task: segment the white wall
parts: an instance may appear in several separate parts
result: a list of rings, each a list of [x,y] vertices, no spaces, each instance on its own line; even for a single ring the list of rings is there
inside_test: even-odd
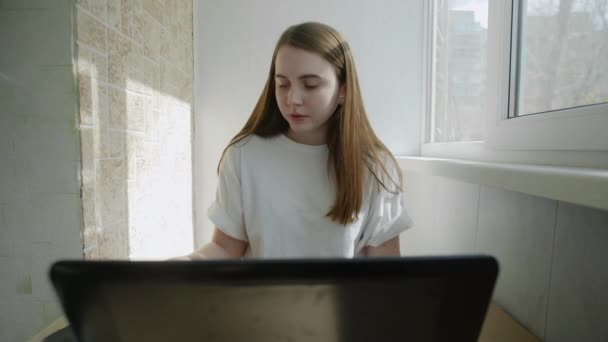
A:
[[[415,222],[415,227],[401,234],[402,255],[444,255],[478,253],[494,255],[499,260],[500,268],[494,299],[536,335],[547,341],[607,341],[606,319],[608,315],[608,252],[608,212],[575,205],[550,199],[450,179],[407,172],[405,176],[409,212]]]
[[[415,155],[419,154],[421,93],[421,64],[422,0],[401,1],[397,0],[313,0],[309,1],[281,0],[225,0],[221,1],[195,1],[194,43],[195,47],[195,153],[196,243],[200,245],[209,239],[212,227],[205,213],[215,195],[216,183],[216,169],[222,150],[244,124],[260,95],[267,76],[275,44],[282,32],[291,25],[306,21],[320,21],[334,27],[345,36],[353,52],[366,107],[372,126],[393,152],[398,155]]]
[[[25,341],[60,315],[59,304],[48,280],[48,269],[52,261],[63,258],[80,259],[83,255],[81,232],[82,213],[79,188],[80,161],[78,132],[76,121],[76,103],[72,41],[72,0],[53,1],[40,0],[36,1],[0,1],[0,341]]]

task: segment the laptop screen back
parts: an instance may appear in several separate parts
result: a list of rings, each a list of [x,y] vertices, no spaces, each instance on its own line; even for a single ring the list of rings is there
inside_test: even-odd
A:
[[[53,266],[52,277],[73,330],[84,341],[193,341],[400,341],[477,340],[497,275],[497,265],[493,258],[480,256],[456,258],[410,258],[388,259],[190,262],[62,262]]]

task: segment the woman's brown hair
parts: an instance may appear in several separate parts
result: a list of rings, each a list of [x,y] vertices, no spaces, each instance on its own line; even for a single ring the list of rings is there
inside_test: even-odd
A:
[[[333,65],[336,71],[340,84],[345,86],[344,102],[329,119],[327,136],[328,156],[328,166],[333,173],[336,185],[336,198],[333,206],[327,214],[333,221],[345,224],[358,220],[358,213],[362,206],[366,169],[370,172],[378,183],[387,190],[394,193],[400,191],[402,186],[402,177],[399,167],[389,151],[372,130],[364,106],[353,58],[348,44],[339,32],[324,24],[313,22],[306,22],[289,28],[282,34],[275,47],[267,80],[260,97],[245,125],[238,134],[234,136],[222,154],[222,160],[227,148],[251,135],[257,135],[265,138],[288,132],[289,124],[280,113],[275,94],[275,63],[279,49],[283,46],[288,45],[318,54]],[[392,170],[387,167],[386,162],[394,163]],[[395,187],[386,187],[388,179]]]

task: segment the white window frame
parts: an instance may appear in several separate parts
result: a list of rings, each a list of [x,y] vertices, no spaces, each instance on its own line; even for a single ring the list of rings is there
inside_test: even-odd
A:
[[[485,117],[485,141],[463,142],[431,143],[432,119],[431,113],[433,101],[428,94],[433,94],[432,87],[434,86],[432,77],[434,37],[429,36],[434,33],[433,1],[425,2],[423,52],[424,70],[423,131],[421,145],[421,156],[426,157],[451,158],[460,159],[517,163],[608,168],[608,104],[589,106],[510,118],[513,114],[514,97],[509,97],[510,93],[515,95],[515,77],[519,43],[518,20],[521,6],[526,0],[489,1],[488,62],[496,61],[498,65],[488,64],[488,111]]]

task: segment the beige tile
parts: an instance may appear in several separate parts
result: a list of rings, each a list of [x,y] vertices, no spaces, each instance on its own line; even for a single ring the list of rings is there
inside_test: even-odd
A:
[[[150,180],[152,176],[151,167],[151,160],[147,157],[143,157],[141,158],[137,158],[135,162],[136,174],[136,183],[139,189],[145,189],[147,183],[149,185]],[[146,190],[149,191],[151,190]]]
[[[129,38],[120,32],[116,30],[108,30],[108,54],[113,54],[122,56],[126,57],[130,54],[131,50],[131,42]]]
[[[133,6],[135,10],[138,10],[143,11],[143,0],[133,0]]]
[[[126,114],[127,116],[126,121],[127,125],[127,129],[131,130],[140,131],[145,131],[145,122],[146,102],[144,96],[137,94],[133,92],[127,92],[127,99],[126,97],[127,109]]]
[[[153,60],[157,61],[160,56],[161,36],[160,38],[161,26],[151,18],[148,16],[144,16],[144,33],[143,38],[144,52],[147,57]]]
[[[170,97],[174,97],[177,98],[178,96],[179,91],[176,86],[170,83],[171,82],[164,81],[161,77],[160,92],[160,93]]]
[[[145,72],[146,68],[145,63],[145,59],[143,51],[143,47],[135,45],[132,46],[131,60],[131,64],[130,68],[129,79],[127,83],[127,89],[140,93],[146,92],[147,88],[145,84]]]
[[[140,158],[144,156],[143,145],[143,136],[139,134],[128,133],[127,147],[127,155],[128,179],[135,179],[137,174],[136,172],[137,164],[137,158]]]
[[[160,89],[160,63],[155,62],[148,59],[144,59],[144,81],[150,90],[150,94],[153,95],[156,90],[157,93]],[[157,103],[155,103],[156,107],[154,108],[158,108]]]
[[[167,30],[168,29],[163,28],[160,33],[160,56],[172,62],[174,61],[172,57],[171,58],[172,48],[172,41]]]
[[[86,125],[93,125],[93,118],[92,109],[93,105],[92,86],[92,79],[88,77],[79,77],[78,81],[79,101],[79,111],[80,123]]]
[[[146,183],[151,181],[159,175],[160,148],[160,144],[155,142],[143,141],[144,151],[144,156],[141,158],[137,158],[136,173],[137,171],[137,182],[145,185]]]
[[[157,0],[143,0],[143,8],[146,13],[147,13],[162,25],[164,24],[164,17],[165,9],[162,3],[161,3]]]
[[[81,143],[81,153],[82,167],[81,171],[82,179],[82,184],[83,188],[90,188],[94,187],[95,183],[95,158],[96,152],[94,148],[94,128],[89,128],[83,127],[80,129]]]
[[[146,124],[145,132],[147,132],[148,128],[148,121],[150,114],[148,114],[152,111],[159,111],[157,110],[159,109],[154,107],[154,98],[155,97],[146,95],[144,96],[145,106],[145,111],[146,109],[145,116],[145,126]],[[159,125],[158,119],[159,115],[155,118],[156,122],[155,125]],[[156,141],[158,138],[158,133],[156,136]]]
[[[165,90],[170,86],[176,87],[178,83],[175,79],[178,77],[177,70],[169,63],[161,60],[160,67],[160,78],[161,90]],[[175,95],[173,92],[171,95]]]
[[[193,82],[192,78],[188,77],[183,77],[183,78],[180,85],[179,92],[179,98],[183,101],[188,103],[192,103],[193,101]]]
[[[124,158],[125,145],[124,138],[125,133],[122,131],[110,131],[110,158]]]
[[[93,135],[95,140],[95,149],[97,158],[110,158],[110,133],[107,125],[99,125],[95,127]]]
[[[95,130],[95,134],[104,129],[103,125],[107,125],[107,86],[100,84],[97,80],[86,77],[79,77],[79,101],[80,123],[84,125],[92,125]],[[99,153],[104,152],[106,147],[102,142],[98,140],[93,147],[88,147],[81,152],[85,159],[90,152]],[[89,143],[87,139],[91,137],[87,136],[83,138],[83,143]]]
[[[188,43],[187,43],[183,40],[181,40],[180,45],[178,48],[179,54],[178,60],[180,69],[189,75],[192,75],[192,73],[188,71],[192,69],[192,68],[193,67],[186,65],[192,61],[192,57],[187,55],[192,54],[192,49],[190,48]]]
[[[557,226],[552,270],[546,334],[546,341],[608,341],[608,292],[608,248],[608,211],[602,211],[561,202],[558,206]]]
[[[99,161],[99,168],[97,182],[100,221],[102,227],[106,227],[113,224],[126,220],[126,171],[123,159],[103,159]]]
[[[150,158],[151,164],[151,170],[150,174],[151,174],[157,177],[159,176],[161,158],[160,160],[161,147],[159,143],[154,141],[144,141],[144,148],[146,151],[146,155]],[[184,137],[184,135],[180,135],[180,137]]]
[[[107,81],[107,60],[106,56],[98,53],[82,45],[77,47],[77,55],[78,53],[77,62],[79,78],[83,76],[102,81]]]
[[[153,69],[154,62],[150,61],[148,58],[142,57],[141,61],[142,73],[142,85],[144,89],[143,93],[151,97],[154,87],[154,75],[149,71]]]
[[[96,92],[93,93],[94,100],[92,109],[93,117],[98,117],[99,122],[104,122],[107,126],[108,120],[108,112],[109,108],[108,95],[108,91],[109,87],[105,84],[101,82],[97,82],[93,81],[94,86],[92,88],[94,91],[96,88]]]
[[[182,36],[178,36],[180,37],[175,41],[175,49],[176,67],[178,67],[181,71],[185,72],[186,71],[185,64],[187,62],[186,49],[186,44],[185,40]]]
[[[129,37],[133,36],[132,35],[133,11],[133,0],[122,0],[121,5],[121,25],[120,29],[123,33]]]
[[[125,87],[129,74],[129,70],[131,63],[131,42],[123,36],[111,30],[108,33],[108,40],[109,44],[108,48],[109,61],[108,59],[109,67],[109,82],[119,87]]]
[[[185,58],[184,53],[184,48],[183,44],[182,39],[177,39],[173,41],[172,40],[171,59],[175,65],[175,67],[183,71],[183,66]]]
[[[193,0],[182,0],[182,1],[184,4],[185,8],[185,12],[190,14],[193,13]]]
[[[127,86],[127,82],[129,70],[129,61],[128,57],[117,55],[112,53],[109,57],[109,82],[117,87],[125,88]]]
[[[133,14],[133,27],[132,38],[135,42],[143,45],[144,41],[144,35],[145,25],[144,21],[145,14],[142,9],[135,7]]]
[[[185,1],[183,2],[179,2],[178,9],[178,17],[179,19],[177,23],[178,26],[177,31],[178,36],[182,39],[191,40],[192,24],[193,18],[192,5],[191,1]]]
[[[102,24],[86,13],[79,9],[77,9],[77,16],[76,20],[77,32],[77,41],[95,48],[99,51],[106,51],[106,28]]]
[[[556,212],[556,201],[490,187],[482,186],[480,199],[478,231],[476,246],[479,252],[494,255],[499,260],[500,270],[493,298],[536,335],[543,338],[548,297],[549,280]]]
[[[193,71],[194,67],[193,62],[194,57],[193,52],[192,44],[188,44],[186,48],[185,55],[186,60],[185,63],[185,72],[193,77]]]
[[[170,117],[169,112],[174,104],[174,99],[165,92],[159,90],[160,107],[159,111],[160,113],[160,117],[159,121],[160,125],[165,131],[170,121]]]
[[[121,28],[122,12],[121,8],[122,2],[121,0],[107,0],[107,22],[109,27],[120,31]]]
[[[127,161],[127,165],[128,179],[130,181],[136,180],[137,176],[137,158],[133,156],[133,157],[130,156]]]
[[[85,259],[97,259],[97,238],[98,240],[97,232],[95,202],[95,194],[93,189],[83,189],[83,211],[84,219],[83,238]]]
[[[161,111],[161,101],[162,95],[158,89],[157,87],[152,93],[151,104],[152,102],[152,109]]]
[[[170,26],[168,26],[168,29],[170,33],[170,39],[174,42],[178,41],[179,40],[181,35],[180,31],[179,20],[175,20],[177,21],[172,22]]]
[[[103,111],[100,111],[98,116],[94,116],[94,136],[96,156],[98,158],[109,158],[110,154],[109,135],[109,124],[108,111],[107,110]]]
[[[96,239],[97,216],[96,205],[96,199],[95,192],[94,188],[83,188],[82,192],[83,194],[82,202],[83,210],[83,215],[85,244],[85,248],[96,245],[96,241],[90,240],[88,241],[92,243],[87,243],[87,237],[91,239]]]
[[[98,237],[98,253],[99,259],[112,260],[120,259],[121,260],[128,259],[129,254],[128,226],[124,220],[111,225],[104,226]]]
[[[83,252],[84,252],[84,259],[87,260],[98,260],[99,258],[98,250],[97,246],[92,247],[86,248],[85,248]]]
[[[146,134],[146,138],[151,141],[158,141],[159,137],[159,121],[160,113],[156,110],[150,110],[146,112],[146,128],[145,132]]]
[[[76,4],[79,6],[83,7],[84,9],[89,10],[90,8],[90,4],[91,0],[76,0]]]
[[[177,16],[177,9],[178,5],[177,1],[170,1],[164,3],[165,13],[166,18],[167,16],[166,23],[168,26],[169,22],[170,21],[175,21],[180,19]]]
[[[144,144],[145,136],[140,134],[133,134],[132,137],[135,150],[135,157],[138,158],[143,158],[145,155]]]
[[[128,113],[126,101],[126,92],[124,89],[110,88],[109,104],[109,120],[109,127],[112,129],[126,129],[126,117]]]
[[[93,125],[96,117],[102,115],[107,112],[107,86],[96,79],[89,78],[84,76],[78,78],[79,96],[79,111],[80,123],[86,125]]]
[[[107,13],[106,6],[107,8],[106,0],[91,0],[93,1],[89,1],[89,10],[92,14],[103,22],[107,22]]]

